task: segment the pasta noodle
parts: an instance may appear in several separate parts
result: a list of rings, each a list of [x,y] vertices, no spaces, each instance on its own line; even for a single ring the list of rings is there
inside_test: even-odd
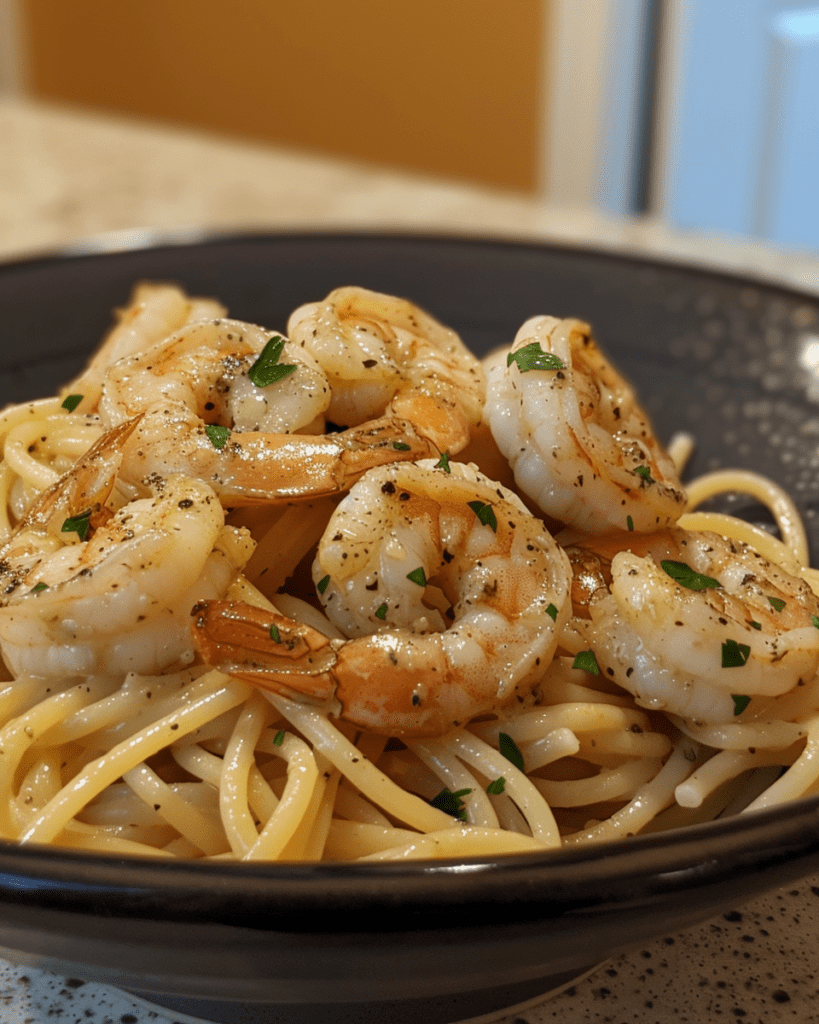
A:
[[[110,430],[135,431],[143,450],[155,407],[113,423],[103,349],[86,376],[103,397],[47,398],[0,412],[0,558],[11,598],[0,601],[0,643],[5,663],[0,691],[0,838],[122,855],[249,860],[391,860],[519,853],[619,838],[768,806],[819,790],[819,681],[814,673],[783,689],[766,685],[730,693],[736,710],[710,718],[622,686],[614,654],[608,673],[581,660],[591,647],[605,666],[605,645],[597,651],[594,613],[554,611],[555,642],[543,664],[527,663],[532,697],[482,710],[442,734],[374,731],[345,716],[343,704],[298,697],[297,688],[259,685],[195,654],[187,623],[196,602],[226,598],[281,622],[300,623],[299,638],[321,636],[314,658],[343,649],[349,635],[321,607],[310,575],[312,563],[349,480],[335,492],[288,496],[282,484],[274,500],[221,497],[217,517],[166,528],[185,533],[187,548],[164,550],[160,507],[165,483],[147,495],[128,474],[129,450],[108,452]],[[677,544],[711,530],[736,552],[748,544],[807,594],[819,594],[819,575],[808,567],[808,540],[795,505],[781,487],[755,473],[725,470],[688,483],[688,503],[668,520]],[[500,479],[514,515],[531,516],[532,505],[487,430],[473,419],[468,453]],[[144,605],[134,641],[115,621],[126,582],[170,560],[173,571]],[[698,509],[711,498],[729,493],[748,494],[771,511],[779,536],[734,517]],[[585,530],[543,513],[562,547],[614,567],[610,530],[591,542]],[[111,582],[85,546],[105,536],[133,541],[140,549]],[[292,432],[246,424],[247,437],[333,438],[322,426],[334,416],[332,407]],[[453,599],[446,586],[422,578],[428,622],[451,618]],[[174,306],[174,338],[197,321],[197,302],[162,293]],[[72,630],[73,669],[54,670],[54,629]],[[686,435],[672,440],[669,460],[681,471],[694,442]],[[641,541],[623,516],[618,543],[637,558]],[[51,559],[41,590],[20,591],[27,574]],[[129,668],[130,651],[154,646],[156,662]],[[452,401],[412,382],[426,400],[451,410]],[[140,359],[140,350],[124,351],[119,332],[115,359]],[[415,398],[398,389],[403,423]],[[790,644],[809,634],[797,624],[786,635]],[[481,475],[466,466],[456,480],[469,482]],[[157,614],[155,632],[143,632],[142,620]],[[177,505],[198,508],[198,490]],[[150,344],[164,343],[154,317]],[[84,579],[79,598],[64,582]],[[385,419],[398,423],[395,397]],[[184,450],[184,415],[176,423]],[[419,441],[413,462],[428,454]],[[144,535],[133,525],[148,515]],[[763,631],[748,613],[744,625]],[[709,680],[697,684],[710,700]]]

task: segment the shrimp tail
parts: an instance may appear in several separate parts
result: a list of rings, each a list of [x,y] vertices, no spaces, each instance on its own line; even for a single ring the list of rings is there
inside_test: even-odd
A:
[[[110,518],[111,512],[104,507],[113,490],[117,475],[122,464],[125,443],[134,431],[141,416],[138,416],[117,426],[103,434],[76,463],[72,471],[43,492],[27,511],[17,528],[19,533],[30,527],[38,527],[51,532],[60,532],[63,524],[69,516],[88,513],[89,525],[92,530],[101,526]]]
[[[192,632],[196,646],[205,662],[225,673],[250,683],[257,688],[297,698],[326,702],[333,699],[336,684],[331,672],[338,658],[332,641],[314,629],[280,614],[243,602],[219,601],[201,601],[192,608]]]

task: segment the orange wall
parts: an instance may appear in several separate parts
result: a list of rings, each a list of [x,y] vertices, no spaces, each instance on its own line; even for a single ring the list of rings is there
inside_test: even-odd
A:
[[[505,0],[271,0],[22,0],[30,53],[30,88],[36,96],[215,129],[227,133],[527,191],[536,188],[543,133],[540,104],[541,61],[545,46],[542,2]]]

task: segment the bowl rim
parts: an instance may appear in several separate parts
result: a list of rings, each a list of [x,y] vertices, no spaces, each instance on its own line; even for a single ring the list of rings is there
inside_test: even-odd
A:
[[[55,907],[55,892],[63,909],[82,909],[90,894],[108,901],[121,916],[145,917],[138,904],[148,895],[175,898],[167,913],[178,919],[202,920],[202,899],[185,908],[191,893],[206,889],[207,912],[233,921],[235,904],[252,898],[261,907],[323,907],[348,903],[354,895],[358,907],[385,907],[399,901],[404,908],[428,909],[432,900],[445,909],[465,902],[520,907],[524,898],[536,909],[550,902],[565,909],[616,901],[634,894],[636,882],[655,895],[714,884],[747,869],[777,871],[782,878],[805,874],[819,857],[819,795],[762,810],[678,829],[533,853],[464,858],[457,861],[417,860],[395,863],[244,863],[213,861],[173,861],[16,844],[0,839],[0,902]],[[819,297],[791,285],[736,271],[557,240],[428,232],[306,229],[268,230],[188,229],[111,232],[54,248],[0,260],[0,273],[59,263],[130,255],[143,250],[241,244],[338,242],[457,246],[571,254],[766,290],[817,305]],[[509,900],[512,884],[526,895]]]

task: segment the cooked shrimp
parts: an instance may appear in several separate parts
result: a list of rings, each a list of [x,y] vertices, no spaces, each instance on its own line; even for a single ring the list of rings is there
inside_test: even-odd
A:
[[[136,353],[152,346],[185,324],[208,318],[225,316],[225,308],[214,299],[190,298],[177,286],[142,283],[136,287],[127,306],[118,312],[118,322],[108,334],[83,373],[63,388],[60,396],[79,395],[83,398],[76,408],[81,412],[92,412],[96,410],[104,378],[110,366],[122,358]]]
[[[453,455],[462,450],[469,440],[470,430],[481,418],[485,389],[483,369],[456,334],[409,301],[357,287],[341,287],[331,292],[323,301],[303,305],[290,316],[287,329],[291,340],[313,354],[329,377],[333,394],[327,414],[333,422],[352,427],[381,416],[393,416],[413,423],[418,433],[430,440],[439,451]]]
[[[99,410],[102,421],[111,427],[159,403],[183,405],[208,424],[224,425],[239,431],[260,431],[270,433],[288,433],[311,428],[324,430],[323,415],[330,401],[329,382],[314,359],[273,332],[254,325],[230,319],[213,319],[184,326],[150,347],[122,359],[110,366],[103,382]],[[257,386],[247,374],[270,342],[280,339],[277,365],[285,371],[273,386]]]
[[[644,532],[660,529],[675,522],[684,510],[685,496],[673,463],[658,441],[632,389],[602,355],[585,322],[538,315],[522,325],[511,348],[507,363],[496,363],[489,375],[486,411],[495,440],[512,465],[517,484],[547,516],[588,533],[602,533],[614,528]]]
[[[121,360],[110,368],[103,385],[100,413],[105,423],[117,423],[139,411],[142,419],[126,449],[120,477],[136,487],[150,488],[155,479],[175,473],[187,473],[210,483],[225,505],[234,506],[314,497],[344,491],[366,469],[389,462],[427,457],[437,450],[427,439],[418,435],[413,424],[392,416],[333,434],[322,434],[330,393],[326,376],[308,352],[257,326],[231,320],[212,320],[189,325],[149,349]],[[273,366],[284,371],[270,384],[256,384],[248,372],[270,347],[274,344]]]
[[[124,428],[117,428],[107,437],[108,449],[101,442],[34,507],[11,539],[0,550],[0,649],[9,668],[17,675],[72,677],[132,671],[151,673],[192,661],[194,654],[188,626],[190,607],[200,599],[222,597],[253,549],[247,532],[224,526],[224,513],[212,489],[200,482],[176,476],[161,483],[153,497],[134,501],[105,516]]]
[[[194,610],[194,635],[204,660],[259,687],[327,704],[329,712],[377,733],[401,736],[439,736],[482,714],[535,699],[537,685],[556,648],[557,636],[569,613],[569,562],[540,522],[512,494],[468,467],[452,464],[450,473],[429,462],[395,465],[368,472],[340,503],[324,534],[312,573],[328,614],[350,639],[336,641],[281,615],[243,604],[208,601]]]
[[[819,600],[804,582],[769,562],[747,545],[709,533],[672,529],[652,537],[628,539],[633,550],[619,550],[610,561],[610,583],[601,578],[588,603],[589,621],[576,620],[577,628],[595,654],[601,670],[632,694],[641,706],[656,709],[699,723],[731,722],[756,696],[777,697],[811,680],[819,665]]]

